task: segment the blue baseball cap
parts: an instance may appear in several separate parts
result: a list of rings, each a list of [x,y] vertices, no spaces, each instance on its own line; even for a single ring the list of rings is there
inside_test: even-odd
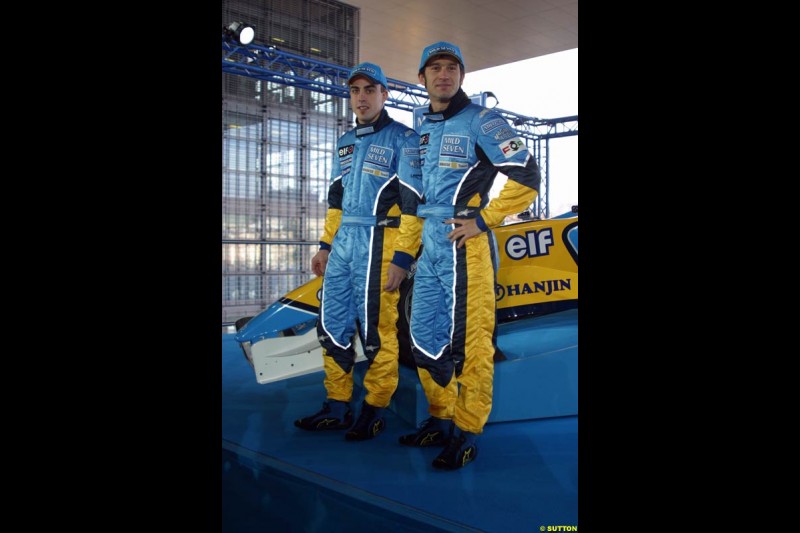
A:
[[[440,41],[428,46],[423,50],[419,67],[419,72],[423,71],[427,62],[433,57],[442,54],[451,56],[459,62],[463,70],[466,71],[459,46],[444,41]]]
[[[359,64],[351,70],[347,83],[349,84],[355,76],[363,76],[367,78],[371,81],[383,85],[388,91],[388,82],[380,66],[367,62]]]

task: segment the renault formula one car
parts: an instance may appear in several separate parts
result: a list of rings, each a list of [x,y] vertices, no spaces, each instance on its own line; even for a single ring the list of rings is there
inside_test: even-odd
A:
[[[576,205],[573,211],[550,219],[539,220],[521,219],[493,229],[496,247],[497,271],[495,290],[497,324],[526,321],[515,325],[513,341],[503,342],[503,328],[498,328],[497,344],[508,354],[524,347],[519,343],[530,343],[532,339],[519,332],[530,325],[531,336],[542,334],[536,323],[536,318],[578,307],[578,218]],[[262,384],[323,370],[322,349],[317,339],[316,325],[319,310],[322,278],[317,277],[288,293],[256,316],[241,318],[236,324],[235,340],[240,343],[247,360],[254,370],[258,383]],[[412,304],[413,266],[401,287],[399,333],[401,364],[414,368],[408,332]],[[357,334],[355,344],[357,362],[365,359]],[[500,350],[495,356],[495,362],[501,364],[506,357]]]

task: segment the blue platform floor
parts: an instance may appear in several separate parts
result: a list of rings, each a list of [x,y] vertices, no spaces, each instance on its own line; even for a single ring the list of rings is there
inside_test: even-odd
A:
[[[294,427],[293,420],[318,411],[325,399],[322,371],[261,386],[232,334],[222,334],[222,523],[225,532],[262,531],[478,531],[503,533],[545,531],[548,526],[569,526],[558,530],[567,531],[578,525],[578,416],[573,416],[487,424],[478,442],[479,452],[475,462],[455,472],[434,470],[430,463],[442,448],[411,448],[400,445],[397,438],[414,427],[391,411],[386,412],[386,430],[372,441],[346,442],[342,432],[307,432]]]

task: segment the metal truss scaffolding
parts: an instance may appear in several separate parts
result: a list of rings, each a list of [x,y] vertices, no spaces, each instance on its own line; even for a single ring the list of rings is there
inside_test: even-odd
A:
[[[250,77],[264,81],[292,86],[345,99],[350,97],[345,83],[351,68],[305,57],[281,50],[273,46],[268,47],[252,43],[244,46],[222,37],[222,70],[226,73]],[[549,162],[547,155],[550,139],[578,135],[578,116],[544,119],[522,115],[508,110],[495,108],[528,144],[537,160],[541,173],[540,192],[533,207],[533,215],[542,218],[549,218]],[[397,79],[387,78],[390,93],[386,103],[387,106],[411,112],[418,108],[429,105],[426,89]]]
[[[347,127],[349,93],[346,83],[351,67],[306,57],[277,48],[253,43],[244,46],[222,37],[222,71],[236,76],[227,79],[223,108],[223,267],[223,325],[229,325],[239,316],[251,315],[312,276],[306,269],[323,228],[330,159],[337,138]],[[531,216],[549,218],[549,140],[578,134],[578,115],[545,120],[494,107],[527,144],[539,164],[541,179],[539,194],[531,208]],[[426,89],[389,77],[389,96],[385,106],[413,113],[427,107],[429,102]],[[491,92],[470,97],[484,106]],[[261,81],[239,84],[233,83],[239,76]],[[310,91],[306,97],[301,89]]]
[[[222,72],[293,86],[347,99],[349,95],[346,83],[351,68],[324,62],[290,53],[271,46],[267,47],[255,44],[244,46],[235,44],[224,38],[222,42],[223,53],[222,64]],[[551,119],[542,119],[518,114],[511,111],[495,108],[523,138],[534,140],[578,135],[578,115]],[[390,94],[386,105],[399,109],[413,112],[415,108],[428,105],[427,91],[419,86],[388,77]]]

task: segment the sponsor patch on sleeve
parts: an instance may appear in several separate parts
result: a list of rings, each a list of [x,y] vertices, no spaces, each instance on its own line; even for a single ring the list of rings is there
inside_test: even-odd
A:
[[[526,146],[523,140],[519,137],[514,138],[500,144],[499,147],[502,152],[506,158],[511,158],[517,153],[526,149]]]
[[[494,134],[494,139],[498,141],[502,141],[514,137],[516,134],[516,132],[508,126],[504,126]]]
[[[507,122],[501,118],[497,118],[489,121],[481,126],[482,133],[486,134],[500,126],[507,126]]]

